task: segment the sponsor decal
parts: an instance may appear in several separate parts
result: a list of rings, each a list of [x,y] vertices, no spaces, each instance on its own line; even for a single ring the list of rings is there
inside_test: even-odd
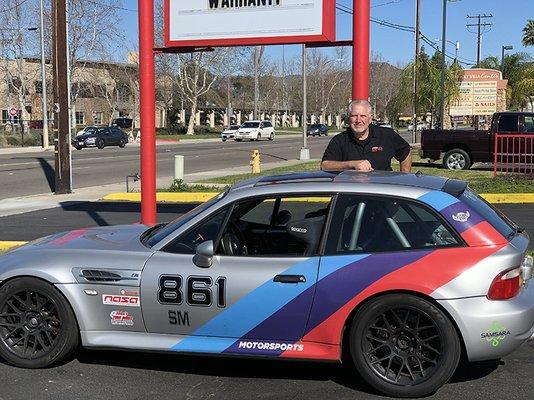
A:
[[[125,311],[113,311],[110,313],[111,323],[112,325],[129,326],[133,326],[134,324],[133,316],[127,312]]]
[[[465,222],[467,222],[470,216],[469,210],[465,212],[461,212],[452,215],[453,220],[464,223]]]
[[[379,146],[372,147],[372,152],[381,152],[383,151],[383,147]]]
[[[183,312],[183,311],[176,310],[178,311],[170,310],[169,309],[168,314],[169,324],[173,325],[186,326],[190,326],[190,324],[189,315],[187,311]]]
[[[120,292],[121,295],[130,296],[139,296],[139,291],[137,290],[128,290],[122,289]]]
[[[296,227],[292,227],[289,229],[293,232],[302,233],[307,233],[307,229],[305,228]]]
[[[281,343],[257,341],[238,341],[238,349],[263,350],[270,350],[291,351],[300,352],[304,351],[304,344]]]
[[[505,338],[511,334],[509,330],[496,321],[494,321],[487,331],[481,333],[481,338],[486,340],[488,342],[494,347],[498,347]]]
[[[118,295],[114,295],[104,294],[102,297],[104,305],[127,306],[134,307],[140,307],[140,300],[139,296]]]

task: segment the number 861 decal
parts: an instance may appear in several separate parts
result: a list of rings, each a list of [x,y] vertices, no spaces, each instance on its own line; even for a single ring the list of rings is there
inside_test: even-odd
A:
[[[207,276],[190,276],[186,278],[185,293],[186,303],[191,306],[202,306],[207,307],[212,305],[214,295],[213,292],[213,281],[211,277]],[[181,305],[184,299],[183,280],[182,276],[178,275],[162,275],[159,279],[158,301],[162,304],[177,305]],[[226,307],[226,277],[218,277],[215,281],[215,294],[217,306],[221,308]]]

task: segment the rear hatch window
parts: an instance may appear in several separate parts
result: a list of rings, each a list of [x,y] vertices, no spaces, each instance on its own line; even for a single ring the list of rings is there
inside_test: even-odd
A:
[[[499,210],[485,200],[469,188],[467,188],[460,197],[460,200],[472,208],[491,224],[500,234],[507,238],[516,233],[518,226]]]

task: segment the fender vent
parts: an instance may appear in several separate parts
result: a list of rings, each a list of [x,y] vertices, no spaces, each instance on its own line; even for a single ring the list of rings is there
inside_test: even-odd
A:
[[[106,271],[98,270],[89,270],[85,269],[81,271],[81,277],[85,278],[87,281],[96,282],[116,282],[125,279],[118,274]]]

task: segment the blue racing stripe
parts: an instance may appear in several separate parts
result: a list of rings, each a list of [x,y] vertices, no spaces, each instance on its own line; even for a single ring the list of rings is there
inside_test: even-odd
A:
[[[460,201],[453,196],[447,193],[439,191],[430,191],[417,199],[429,205],[438,211],[440,211]]]
[[[235,338],[218,338],[212,337],[208,338],[204,337],[187,337],[187,338],[178,343],[171,348],[171,350],[178,351],[183,351],[205,353],[220,353],[230,346],[235,342]],[[187,339],[187,346],[182,346],[182,343]]]
[[[322,280],[323,278],[352,263],[357,262],[365,258],[370,256],[370,254],[353,254],[351,255],[344,255],[323,257],[321,260],[319,272],[318,281]]]
[[[172,350],[189,350],[199,345],[200,340],[194,336],[213,336],[215,331],[217,336],[223,336],[232,338],[225,348],[229,346],[237,339],[244,335],[310,287],[315,284],[316,280],[319,257],[315,257],[294,265],[286,270],[281,274],[294,275],[302,275],[306,277],[306,282],[295,284],[276,283],[271,279],[239,300],[230,307],[220,313],[198,329],[190,336],[173,346]],[[221,347],[220,351],[225,350]]]

